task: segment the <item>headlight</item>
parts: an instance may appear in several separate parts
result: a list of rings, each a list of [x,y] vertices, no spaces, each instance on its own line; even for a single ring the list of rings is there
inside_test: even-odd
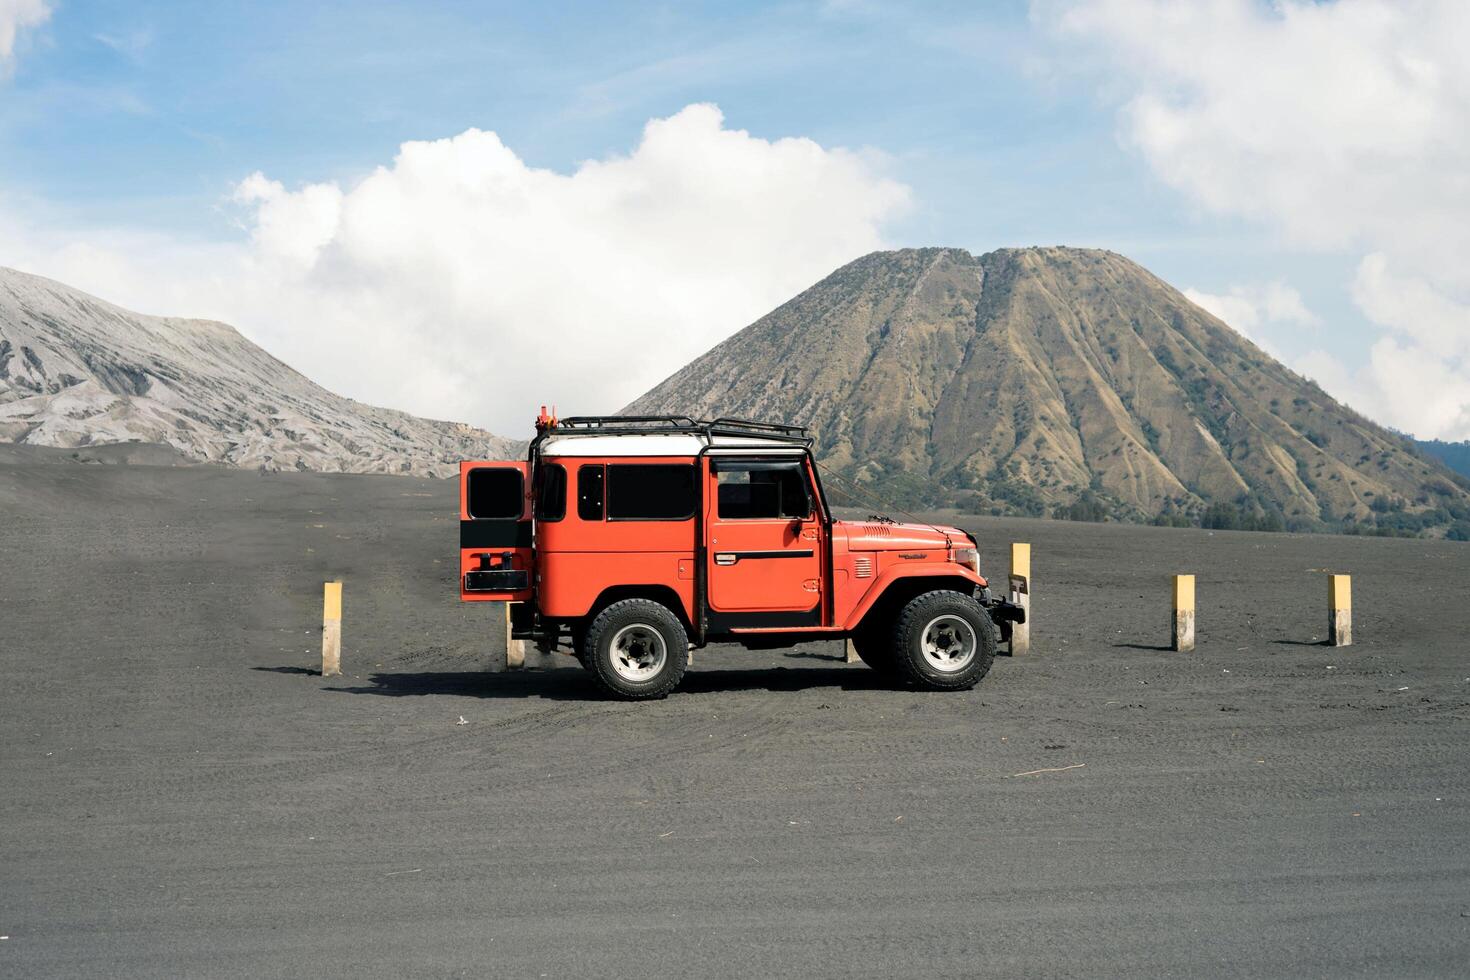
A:
[[[952,560],[956,563],[967,566],[978,575],[979,569],[978,549],[971,547],[953,549]]]

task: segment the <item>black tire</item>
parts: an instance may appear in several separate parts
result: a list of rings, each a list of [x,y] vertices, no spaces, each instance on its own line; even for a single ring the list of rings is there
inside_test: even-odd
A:
[[[586,654],[586,636],[587,630],[585,621],[579,625],[573,625],[571,631],[571,643],[573,655],[580,667],[586,670],[591,670]]]
[[[859,657],[865,664],[883,677],[897,679],[899,676],[890,629],[884,629],[885,624],[870,625],[864,622],[849,636]]]
[[[996,628],[988,613],[973,597],[955,591],[939,590],[922,594],[904,606],[893,629],[892,642],[896,667],[900,675],[911,684],[927,690],[961,690],[971,688],[989,672],[994,659],[997,643]],[[926,654],[925,634],[930,631],[930,653]]]
[[[621,699],[638,700],[663,698],[679,683],[686,669],[688,657],[687,634],[680,620],[666,606],[652,600],[635,598],[615,602],[604,609],[592,620],[585,633],[580,659],[604,690]]]

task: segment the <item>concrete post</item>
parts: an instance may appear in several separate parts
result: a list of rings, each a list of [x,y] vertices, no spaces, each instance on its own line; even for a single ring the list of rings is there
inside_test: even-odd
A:
[[[1328,576],[1329,621],[1329,646],[1346,646],[1352,644],[1352,621],[1351,580],[1350,575],[1334,574]]]
[[[322,659],[321,676],[326,677],[341,675],[340,657],[341,649],[342,582],[325,582],[324,588]]]
[[[854,644],[852,638],[845,639],[845,662],[849,664],[860,663],[861,659]]]
[[[1031,561],[1031,547],[1029,543],[1013,543],[1011,547],[1009,586],[1009,599],[1020,606],[1024,613],[1025,622],[1013,624],[1009,651],[1012,656],[1029,654],[1032,621],[1030,595]]]
[[[1172,650],[1184,652],[1192,651],[1195,647],[1195,575],[1174,575],[1173,598],[1173,613]]]
[[[512,603],[508,602],[504,606],[506,662],[507,669],[518,669],[524,666],[526,654],[526,640],[512,639]]]

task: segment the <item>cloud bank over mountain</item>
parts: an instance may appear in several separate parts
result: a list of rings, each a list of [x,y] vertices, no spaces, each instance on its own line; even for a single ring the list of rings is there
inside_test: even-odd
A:
[[[1470,248],[1470,71],[1464,48],[1470,36],[1470,6],[1456,0],[1339,0],[1333,3],[1231,1],[1185,4],[1149,0],[1036,0],[1032,18],[1084,60],[1083,72],[1101,74],[1103,97],[1118,103],[1121,134],[1161,179],[1206,212],[1257,222],[1303,252],[1339,252],[1360,257],[1351,293],[1363,314],[1384,330],[1362,370],[1350,371],[1328,339],[1305,364],[1338,394],[1381,420],[1427,437],[1470,438],[1470,268],[1463,261]],[[1249,314],[1231,321],[1249,332]],[[1425,380],[1434,380],[1433,396],[1425,397]]]
[[[0,227],[0,243],[22,253],[17,263],[116,298],[136,308],[217,318],[240,325],[254,340],[333,389],[424,415],[469,421],[511,435],[520,434],[542,401],[576,412],[613,411],[695,356],[850,258],[884,245],[883,226],[908,207],[909,189],[883,175],[882,159],[800,138],[766,140],[727,126],[717,106],[699,103],[648,124],[631,153],[585,162],[568,174],[531,166],[493,132],[471,129],[449,139],[403,143],[395,159],[355,182],[331,181],[290,188],[260,172],[242,179],[231,195],[248,241],[200,249],[155,237],[82,229],[70,234]]]

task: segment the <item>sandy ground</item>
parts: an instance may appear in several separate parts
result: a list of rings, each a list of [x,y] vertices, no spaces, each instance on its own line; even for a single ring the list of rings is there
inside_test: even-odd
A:
[[[1001,661],[976,691],[942,696],[885,689],[865,667],[834,662],[835,643],[789,652],[703,651],[681,689],[663,703],[623,704],[599,699],[578,668],[502,675],[498,607],[462,606],[454,595],[454,486],[405,478],[244,473],[211,468],[81,464],[59,454],[3,450],[0,462],[0,976],[502,976],[1465,975],[1470,938],[1470,546],[1435,542],[1209,532],[987,519],[974,521],[988,569],[999,574],[1008,541],[1035,546],[1035,655]],[[1166,652],[1169,573],[1198,574],[1200,648],[1190,656]],[[344,678],[319,678],[320,582],[346,581]],[[1357,646],[1326,649],[1324,569],[1354,573]]]

